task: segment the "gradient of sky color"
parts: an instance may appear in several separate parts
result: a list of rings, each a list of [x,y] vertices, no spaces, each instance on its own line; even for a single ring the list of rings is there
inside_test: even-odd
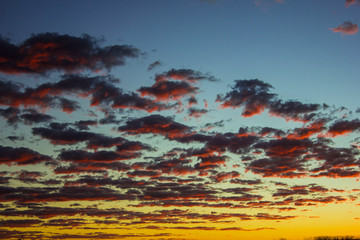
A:
[[[360,1],[340,0],[184,0],[86,1],[2,0],[0,7],[0,239],[205,239],[300,239],[322,235],[357,235],[360,224],[360,136],[359,75],[360,50],[358,28]]]

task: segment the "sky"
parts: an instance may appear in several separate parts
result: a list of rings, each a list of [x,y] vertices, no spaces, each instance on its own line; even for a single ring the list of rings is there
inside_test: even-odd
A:
[[[0,239],[137,239],[178,240],[247,239],[252,240],[301,239],[319,236],[357,235],[360,224],[360,110],[359,101],[360,51],[358,26],[360,9],[360,0],[153,0],[86,1],[2,0],[0,6]]]

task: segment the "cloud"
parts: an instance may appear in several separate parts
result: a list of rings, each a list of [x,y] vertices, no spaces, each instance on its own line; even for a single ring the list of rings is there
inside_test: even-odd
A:
[[[149,65],[147,70],[150,71],[157,67],[161,66],[163,64],[159,61],[156,61],[154,62]]]
[[[335,122],[334,124],[329,127],[328,134],[333,137],[340,135],[348,134],[353,132],[355,131],[359,131],[360,129],[360,120],[357,119],[349,121],[350,120],[344,120]]]
[[[189,97],[189,104],[197,102],[193,96],[199,92],[199,88],[194,85],[200,81],[206,80],[209,81],[218,81],[214,77],[208,74],[202,74],[201,72],[195,71],[191,69],[171,69],[171,70],[155,76],[155,83],[150,87],[141,87],[138,91],[142,97],[147,96],[155,97],[155,101],[179,101],[185,97]]]
[[[188,116],[191,117],[199,118],[208,113],[210,111],[206,109],[205,109],[189,108],[188,111]]]
[[[156,98],[156,101],[161,101],[178,100],[183,97],[188,95],[192,95],[198,92],[198,88],[192,86],[186,82],[161,81],[158,82],[156,82],[153,86],[149,87],[142,87],[138,90],[141,94],[141,96],[152,96]]]
[[[9,125],[16,125],[20,123],[24,123],[28,125],[36,124],[40,123],[49,122],[53,120],[55,118],[52,116],[47,114],[41,113],[34,109],[26,109],[22,111],[23,113],[21,114],[21,110],[17,108],[11,107],[9,107],[5,109],[0,109],[0,115],[4,117]]]
[[[80,37],[67,35],[63,35],[56,33],[42,33],[33,35],[22,43],[18,45],[13,44],[6,39],[0,37],[0,47],[1,51],[0,58],[0,72],[11,74],[26,73],[36,73],[41,74],[56,70],[68,72],[76,72],[80,70],[87,70],[96,71],[105,69],[110,70],[112,67],[124,65],[126,58],[133,58],[139,56],[139,50],[129,45],[116,45],[101,47],[99,41],[88,35],[84,34]]]
[[[339,146],[334,138],[350,133],[350,144],[357,141],[356,135],[360,129],[360,123],[349,110],[346,114],[324,104],[306,103],[298,100],[283,99],[273,92],[270,84],[257,79],[245,80],[236,80],[230,90],[216,97],[217,105],[227,109],[225,114],[220,108],[214,116],[212,103],[197,97],[204,91],[200,84],[218,81],[212,75],[189,69],[171,69],[155,75],[153,85],[138,87],[138,91],[125,91],[119,78],[95,70],[107,69],[124,64],[119,62],[107,66],[106,54],[93,65],[80,61],[70,69],[55,60],[54,65],[47,56],[37,63],[37,68],[17,70],[21,73],[39,73],[45,75],[58,71],[72,74],[61,75],[57,72],[49,79],[44,78],[29,86],[11,81],[0,80],[0,114],[3,118],[4,126],[17,125],[22,127],[14,128],[3,137],[3,143],[9,143],[13,147],[0,146],[0,163],[8,165],[10,170],[0,172],[0,216],[4,217],[0,223],[8,228],[28,227],[21,232],[30,235],[30,227],[52,227],[60,234],[36,233],[31,237],[52,239],[71,238],[110,238],[141,237],[145,238],[168,237],[167,233],[157,235],[133,234],[133,230],[148,229],[154,231],[178,230],[229,231],[257,231],[274,229],[260,226],[252,229],[241,228],[236,225],[239,221],[289,221],[296,217],[286,213],[329,203],[339,203],[353,198],[345,196],[346,189],[335,190],[326,185],[309,184],[291,185],[298,178],[310,178],[317,182],[324,178],[349,178],[353,181],[360,177],[359,162],[359,149],[355,144],[348,146]],[[254,120],[249,127],[240,119],[231,119],[230,109],[245,117],[266,113],[264,117],[273,116],[296,122],[288,123],[282,120],[279,128],[271,127],[274,121],[264,122],[265,126],[256,126],[259,122]],[[20,147],[24,140],[35,144],[44,141],[49,148],[38,145],[48,156],[29,148]],[[65,229],[87,230],[88,235],[76,234],[62,234]],[[108,229],[120,227],[124,231],[123,235],[107,234]],[[51,55],[57,48],[51,44],[42,51]],[[19,232],[6,231],[5,236],[21,238]],[[290,182],[281,182],[272,178],[293,178]],[[107,204],[119,203],[123,207],[106,208]],[[227,224],[226,228],[211,227],[216,223]],[[96,42],[94,49],[104,49]],[[11,46],[17,51],[22,44]],[[154,62],[149,70],[160,65]],[[124,54],[123,60],[133,56]],[[87,75],[79,72],[91,70]],[[73,113],[69,116],[58,112]],[[164,112],[153,115],[153,111]],[[210,227],[199,227],[208,223]],[[94,55],[89,55],[89,62]],[[285,215],[277,214],[286,211]],[[202,211],[198,208],[208,208]]]
[[[329,28],[335,33],[340,32],[341,34],[352,35],[356,34],[359,30],[358,25],[350,22],[351,21],[347,21],[335,28]]]
[[[126,154],[122,153],[118,153],[113,151],[103,151],[89,152],[81,150],[72,150],[68,151],[63,151],[59,156],[60,159],[64,161],[85,162],[110,162],[123,160],[132,159],[140,156],[140,154],[135,152],[135,153]]]
[[[285,2],[285,0],[254,0],[253,3],[258,7],[266,7],[270,5],[271,4],[284,4]]]
[[[325,130],[326,130],[326,127],[324,127],[324,121],[320,121],[322,120],[318,121],[317,121],[310,124],[301,128],[295,128],[287,137],[291,139],[292,138],[299,139],[303,139],[312,137],[315,134],[320,133]]]
[[[195,71],[191,69],[172,69],[168,71],[161,74],[157,74],[155,77],[155,81],[158,82],[167,81],[171,80],[184,81],[190,83],[195,83],[199,81],[205,80],[212,81],[218,81],[216,78],[208,74],[204,74],[198,71]]]
[[[118,191],[103,187],[99,188],[87,187],[74,187],[70,186],[70,187],[65,186],[60,188],[23,188],[25,187],[12,188],[10,187],[5,190],[9,193],[7,196],[0,198],[4,201],[31,202],[37,203],[38,202],[51,202],[74,201],[85,201],[108,200],[124,200],[128,198],[127,196],[118,192]]]
[[[311,120],[314,116],[314,115],[310,114],[322,108],[320,104],[305,104],[298,101],[296,101],[292,100],[283,102],[285,101],[278,100],[271,103],[270,107],[269,105],[269,110],[270,114],[277,116],[283,117],[287,120],[300,121],[307,122]]]
[[[2,227],[7,227],[14,228],[14,227],[18,228],[29,227],[33,227],[34,225],[38,225],[42,223],[44,221],[40,220],[34,219],[33,220],[29,219],[24,219],[26,220],[1,220],[0,223]]]
[[[0,105],[7,106],[15,108],[22,107],[28,108],[37,107],[44,111],[56,107],[61,109],[65,112],[70,113],[75,110],[79,108],[79,107],[76,101],[67,99],[57,96],[49,96],[44,94],[40,94],[36,89],[30,88],[26,88],[22,91],[23,86],[9,81],[4,81],[0,80]],[[6,114],[4,111],[2,115]]]
[[[28,148],[21,147],[17,148],[2,146],[0,146],[0,163],[2,164],[13,165],[11,164],[17,165],[21,165],[34,164],[51,160],[51,157],[41,154],[35,151]]]
[[[50,115],[41,113],[40,113],[33,109],[28,109],[30,110],[25,111],[26,113],[20,115],[20,118],[24,120],[25,123],[30,124],[36,123],[49,122],[55,118]]]
[[[276,177],[293,178],[306,176],[307,175],[303,172],[304,170],[303,162],[299,160],[295,160],[291,161],[289,159],[277,158],[260,158],[262,159],[257,159],[251,162],[245,169],[252,171],[253,173],[260,174],[265,177]]]
[[[262,112],[269,104],[275,95],[268,92],[272,86],[257,79],[250,80],[235,80],[235,86],[232,87],[232,91],[228,92],[225,96],[221,95],[218,95],[216,101],[222,103],[221,106],[223,108],[235,108],[244,107],[242,114],[242,116],[249,117]]]
[[[73,174],[89,173],[106,174],[108,170],[114,170],[112,171],[122,172],[130,170],[131,168],[129,165],[122,162],[112,161],[108,162],[102,161],[103,162],[87,161],[88,162],[84,161],[74,163],[73,160],[70,165],[66,166],[61,166],[63,165],[58,166],[54,169],[54,173],[57,174],[70,174],[75,173]]]
[[[91,77],[80,75],[64,75],[61,80],[55,83],[45,83],[33,90],[33,95],[38,95],[46,98],[57,96],[61,96],[65,94],[75,94],[80,97],[90,97],[90,106],[101,106],[108,109],[110,107],[116,109],[130,109],[143,110],[149,112],[165,110],[171,107],[161,103],[157,103],[149,99],[140,97],[138,94],[130,92],[131,93],[124,93],[123,90],[115,85],[119,80],[109,75],[107,76],[99,76]]]
[[[170,118],[159,115],[150,115],[148,116],[127,121],[125,125],[118,127],[118,131],[123,132],[130,134],[146,134],[148,133],[153,134],[157,134],[165,136],[168,138],[175,138],[183,135],[191,131],[191,128],[183,124],[174,121]]]
[[[351,5],[355,4],[359,4],[360,2],[359,0],[345,0],[345,7],[349,7]]]
[[[32,129],[32,133],[35,135],[38,135],[45,139],[49,140],[52,144],[61,144],[59,145],[74,144],[80,142],[88,141],[92,139],[100,136],[100,135],[92,132],[82,131],[78,131],[74,129],[70,128],[64,129],[57,129],[41,127],[37,127]]]
[[[269,84],[257,79],[253,79],[249,80],[236,80],[232,90],[224,95],[219,94],[217,97],[216,102],[221,103],[220,108],[243,108],[242,116],[249,117],[259,114],[268,109],[270,114],[284,118],[287,120],[300,121],[306,122],[311,120],[314,116],[314,112],[326,107],[326,105],[322,106],[319,104],[305,104],[295,100],[288,100],[286,101],[279,99],[277,95],[269,92],[269,90],[273,87]]]

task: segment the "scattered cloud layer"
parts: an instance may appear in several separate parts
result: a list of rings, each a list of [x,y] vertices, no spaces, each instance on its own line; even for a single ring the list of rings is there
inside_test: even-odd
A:
[[[0,44],[0,69],[4,77],[0,81],[0,116],[9,134],[2,139],[0,147],[0,164],[6,167],[0,173],[0,223],[3,228],[0,233],[4,238],[75,239],[162,238],[171,239],[173,230],[200,231],[274,231],[272,222],[287,221],[303,217],[299,212],[323,205],[343,202],[352,203],[359,199],[351,190],[322,186],[317,180],[343,178],[355,180],[360,177],[359,149],[356,145],[360,128],[358,113],[324,103],[310,103],[295,99],[286,99],[276,93],[275,87],[260,79],[238,79],[224,91],[217,87],[223,84],[217,77],[193,69],[183,68],[154,73],[152,86],[137,86],[136,91],[128,91],[119,79],[110,74],[98,71],[124,65],[127,58],[138,57],[139,49],[125,45],[102,47],[99,41],[88,35],[79,37],[54,33],[45,33],[32,36],[19,45],[2,38]],[[254,117],[267,119],[264,123],[280,121],[282,127],[252,125],[244,126],[243,121]],[[26,72],[28,79],[49,75],[38,82],[7,80]],[[239,227],[239,221],[259,221],[259,227]],[[204,84],[214,86],[216,92],[212,99],[205,93]],[[335,140],[349,138],[353,145],[337,145]],[[161,62],[155,61],[146,70],[155,71]],[[303,184],[293,183],[299,179],[307,179],[315,183]],[[33,231],[52,227],[58,231]],[[343,27],[334,32],[351,33]],[[219,227],[218,223],[226,223],[229,227]],[[63,229],[71,230],[75,234],[64,233]],[[115,229],[124,233],[107,233]]]

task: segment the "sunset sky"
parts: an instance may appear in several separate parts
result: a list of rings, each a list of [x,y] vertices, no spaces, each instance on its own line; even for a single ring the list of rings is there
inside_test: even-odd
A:
[[[196,240],[243,239],[247,240],[302,239],[318,236],[359,235],[360,217],[360,87],[359,0],[108,0],[104,1],[74,0],[0,0],[0,239],[121,239]]]

